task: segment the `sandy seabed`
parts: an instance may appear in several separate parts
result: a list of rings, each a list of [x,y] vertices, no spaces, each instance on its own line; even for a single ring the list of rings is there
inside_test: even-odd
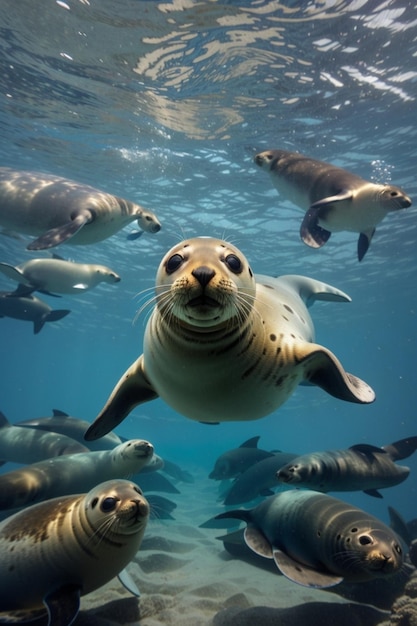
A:
[[[198,526],[225,508],[217,501],[217,484],[200,475],[194,484],[178,483],[181,494],[163,494],[177,504],[172,520],[158,519],[156,510],[149,522],[141,548],[127,569],[141,591],[140,598],[132,597],[116,578],[100,589],[82,598],[81,610],[73,626],[108,626],[124,624],[146,626],[273,626],[326,626],[333,623],[339,626],[371,626],[389,619],[389,613],[372,607],[353,603],[345,597],[329,591],[310,589],[293,583],[280,574],[271,561],[265,559],[265,569],[230,555],[216,537],[227,531],[202,528]]]

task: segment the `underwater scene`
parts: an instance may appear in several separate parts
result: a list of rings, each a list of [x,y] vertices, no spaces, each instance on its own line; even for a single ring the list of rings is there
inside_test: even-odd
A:
[[[417,423],[416,419],[417,261],[416,179],[417,7],[411,0],[231,1],[195,0],[2,0],[0,7],[0,346],[0,623],[51,626],[272,626],[417,626]]]

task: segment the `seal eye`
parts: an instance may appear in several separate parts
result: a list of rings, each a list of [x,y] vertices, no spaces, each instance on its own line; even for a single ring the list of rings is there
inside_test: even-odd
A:
[[[242,264],[240,260],[237,256],[233,254],[228,254],[225,259],[225,262],[229,269],[234,273],[240,273],[242,270]]]
[[[176,271],[182,264],[184,260],[182,256],[179,254],[175,254],[171,257],[170,257],[166,263],[166,270],[168,274],[170,274]]]
[[[118,499],[114,497],[106,497],[101,504],[101,510],[106,513],[113,511],[116,506]]]

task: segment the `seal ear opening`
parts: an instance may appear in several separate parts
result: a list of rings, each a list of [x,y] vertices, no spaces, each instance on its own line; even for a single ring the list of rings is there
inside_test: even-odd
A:
[[[310,352],[304,355],[301,360],[305,368],[305,379],[318,386],[331,395],[339,399],[356,403],[372,403],[375,399],[375,394],[371,387],[365,382],[359,378],[345,371],[343,367],[336,357],[328,350],[323,347],[316,344],[308,344],[305,349]]]

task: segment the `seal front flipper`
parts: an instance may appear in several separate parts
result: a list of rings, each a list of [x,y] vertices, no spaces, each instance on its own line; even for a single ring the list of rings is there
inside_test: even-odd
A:
[[[84,437],[88,441],[94,440],[103,436],[115,428],[130,412],[136,405],[158,398],[157,394],[146,377],[143,366],[143,355],[141,355],[137,361],[133,363],[120,379],[109,398],[105,406],[92,424],[87,430]]]
[[[303,345],[295,346],[294,352],[294,356],[304,369],[304,378],[323,389],[332,396],[347,401],[358,403],[372,403],[375,399],[375,393],[369,385],[357,377],[345,371],[339,360],[327,349],[317,344],[307,343]]]
[[[358,256],[358,260],[361,261],[365,255],[368,249],[376,229],[374,228],[369,231],[360,234],[358,241],[357,252]]]
[[[305,214],[300,229],[300,236],[305,244],[313,248],[320,248],[327,242],[330,237],[331,233],[325,229],[319,226],[318,222],[321,216],[321,210],[318,208],[314,208],[310,207]]]
[[[69,222],[59,227],[49,230],[31,243],[27,247],[28,250],[41,250],[56,246],[66,241],[76,234],[84,226],[94,219],[91,211],[85,210],[78,214]]]
[[[48,626],[58,625],[61,626],[70,626],[76,618],[79,611],[80,603],[80,586],[69,585],[67,586],[61,587],[47,595],[43,601],[47,609],[48,615]]]
[[[272,547],[270,543],[263,533],[254,525],[249,523],[244,531],[244,539],[248,547],[254,552],[259,555],[263,557],[273,559],[273,552]]]
[[[125,567],[118,575],[117,577],[122,585],[124,586],[126,590],[136,597],[140,597],[140,592],[135,582]]]
[[[343,577],[332,574],[319,571],[294,560],[286,554],[280,550],[273,550],[273,557],[276,564],[281,573],[289,579],[301,585],[314,588],[325,588],[337,585],[343,581]]]

